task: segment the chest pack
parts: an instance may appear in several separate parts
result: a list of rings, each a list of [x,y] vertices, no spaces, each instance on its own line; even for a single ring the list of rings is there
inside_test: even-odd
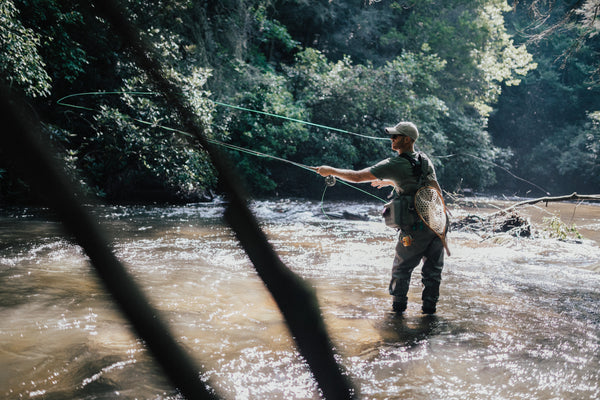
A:
[[[394,196],[391,201],[385,204],[382,214],[386,225],[395,229],[414,227],[419,222],[419,218],[414,207],[414,193],[410,194],[400,194],[394,191]],[[404,153],[398,155],[411,163],[413,177],[417,178],[417,187],[421,186],[424,180],[423,167],[423,157],[419,152],[416,159]]]

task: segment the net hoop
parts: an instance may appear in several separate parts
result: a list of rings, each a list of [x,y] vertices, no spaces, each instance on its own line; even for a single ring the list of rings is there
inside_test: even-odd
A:
[[[415,195],[415,209],[419,217],[425,224],[429,228],[440,238],[449,257],[450,253],[446,240],[446,234],[448,221],[446,205],[440,192],[432,186],[425,186],[420,188]]]

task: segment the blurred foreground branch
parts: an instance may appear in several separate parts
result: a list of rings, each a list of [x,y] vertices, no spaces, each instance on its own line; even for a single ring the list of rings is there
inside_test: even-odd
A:
[[[258,222],[249,209],[235,168],[221,152],[207,140],[203,123],[198,119],[180,87],[168,80],[163,66],[155,55],[150,45],[143,40],[139,30],[125,16],[124,7],[116,0],[95,0],[90,3],[97,13],[106,20],[121,40],[135,62],[147,75],[152,84],[164,97],[172,109],[177,113],[184,131],[191,134],[207,153],[218,174],[220,183],[226,196],[227,204],[225,217],[281,311],[300,352],[306,361],[325,398],[330,399],[349,399],[356,398],[357,394],[342,366],[336,362],[334,348],[326,329],[314,290],[302,279],[285,266],[268,241]]]
[[[200,378],[200,368],[174,338],[167,325],[159,316],[157,310],[153,308],[145,295],[111,249],[108,238],[97,222],[84,207],[85,198],[76,185],[69,181],[55,159],[48,141],[44,139],[40,124],[35,119],[33,110],[7,88],[0,86],[0,118],[5,126],[0,132],[0,144],[4,155],[12,160],[21,175],[46,205],[53,209],[67,230],[75,239],[85,252],[107,291],[111,294],[117,305],[131,325],[137,336],[143,340],[147,348],[176,388],[188,399],[218,399],[213,390],[209,389]]]

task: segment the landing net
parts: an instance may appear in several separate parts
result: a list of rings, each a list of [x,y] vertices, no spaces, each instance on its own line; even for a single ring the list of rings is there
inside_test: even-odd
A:
[[[428,227],[440,237],[448,255],[450,254],[445,238],[447,221],[446,208],[441,194],[436,189],[431,186],[425,186],[418,190],[415,196],[415,208],[419,216]]]

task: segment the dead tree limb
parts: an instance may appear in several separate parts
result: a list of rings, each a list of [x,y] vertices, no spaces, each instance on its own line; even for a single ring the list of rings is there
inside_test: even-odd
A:
[[[556,202],[574,200],[593,200],[600,201],[600,194],[584,195],[580,195],[575,192],[569,195],[557,196],[549,196],[533,199],[522,201],[514,204],[497,212],[505,212],[520,206],[527,205],[535,204],[541,202],[545,202],[546,206],[548,202]]]

